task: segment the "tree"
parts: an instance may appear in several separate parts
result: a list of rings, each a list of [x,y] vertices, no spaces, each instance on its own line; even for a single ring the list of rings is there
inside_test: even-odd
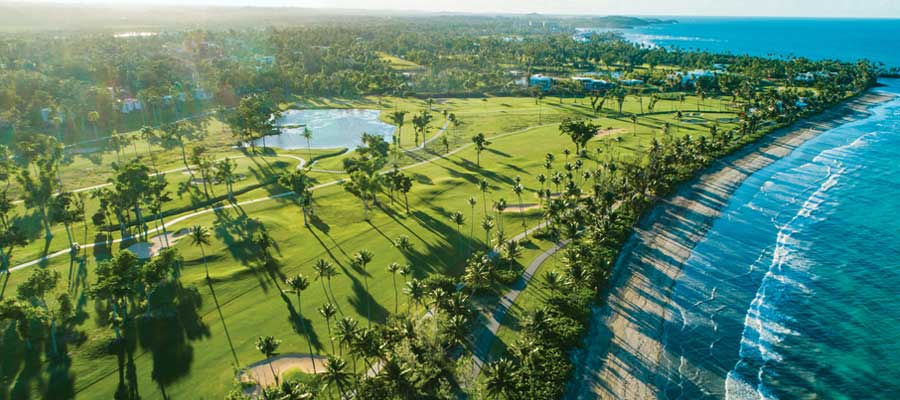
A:
[[[460,234],[461,228],[462,226],[465,222],[465,218],[463,213],[459,211],[455,211],[455,212],[451,214],[450,219],[453,223],[457,225],[457,233]]]
[[[482,201],[484,215],[487,216],[486,204],[487,204],[486,198],[486,194],[490,187],[489,184],[486,179],[482,179],[482,180],[478,182],[478,187],[482,194],[483,202]]]
[[[426,138],[427,134],[430,129],[430,123],[432,122],[433,118],[432,114],[427,110],[422,110],[421,112],[413,116],[412,121],[416,132],[415,143],[416,147],[418,147],[418,140],[420,134],[423,141],[422,147],[424,148],[427,142]]]
[[[525,215],[525,211],[524,206],[522,200],[522,194],[524,187],[518,183],[513,186],[513,191],[516,195],[518,199],[519,205],[519,212],[521,216],[522,220],[523,233],[525,234],[526,241],[528,237],[527,225]]]
[[[470,228],[470,239],[473,243],[475,239],[474,237],[475,217],[475,211],[474,213],[476,203],[477,201],[474,197],[470,197],[468,200],[468,204],[470,205],[471,219],[472,222]],[[470,247],[471,249],[471,244]]]
[[[321,281],[323,292],[326,299],[329,299],[329,290],[326,290],[326,280],[328,281],[328,285],[330,290],[331,278],[337,274],[335,266],[325,259],[319,259],[314,263],[313,269],[316,275],[316,279]],[[332,292],[331,298],[334,297]]]
[[[152,127],[148,126],[144,126],[140,129],[139,134],[142,139],[146,141],[147,145],[147,154],[149,159],[154,160],[152,149],[152,142],[158,139],[157,133]]]
[[[399,305],[399,293],[397,285],[396,275],[398,271],[399,271],[401,267],[399,263],[393,262],[387,268],[387,272],[391,273],[394,291],[395,293],[395,309],[394,313],[397,314]]]
[[[204,246],[210,245],[209,234],[208,229],[200,225],[196,225],[192,227],[191,226],[189,235],[192,245],[199,247],[205,267],[206,275],[206,279],[209,283],[211,281],[209,273],[208,262],[205,255]]]
[[[364,272],[363,273],[367,295],[366,297],[367,317],[367,324],[371,327],[371,292],[369,291],[367,265],[374,259],[374,254],[367,250],[361,250],[353,255],[353,262],[362,267]]]
[[[369,200],[375,198],[374,193],[381,185],[380,175],[360,170],[350,173],[350,181],[345,184],[345,188],[359,198],[363,202],[364,210],[364,218],[367,222],[369,219]]]
[[[225,184],[229,200],[234,202],[234,198],[233,185],[237,180],[236,170],[237,166],[236,162],[230,158],[225,158],[218,161],[214,164],[214,175],[217,180]]]
[[[326,369],[322,376],[323,381],[326,382],[326,388],[329,384],[337,386],[341,398],[345,398],[345,386],[349,384],[352,378],[353,374],[347,370],[347,364],[343,359],[330,355],[327,357]]]
[[[18,181],[21,186],[23,191],[22,195],[26,207],[37,209],[39,215],[45,231],[45,239],[49,241],[52,237],[51,226],[52,222],[49,215],[49,211],[50,203],[57,188],[56,171],[56,166],[52,164],[42,164],[37,173],[37,177],[32,177],[31,173],[29,169],[22,169],[18,177]]]
[[[582,120],[566,119],[561,123],[559,128],[560,134],[569,136],[576,147],[576,153],[586,146],[587,142],[595,136],[599,127],[588,120]]]
[[[408,314],[410,311],[409,306],[415,304],[417,310],[421,302],[425,295],[425,285],[419,280],[414,278],[406,282],[406,286],[404,289],[404,293],[407,294],[409,300],[408,302]]]
[[[476,155],[476,165],[480,168],[480,156],[481,152],[485,150],[485,148],[491,144],[491,142],[487,140],[483,133],[478,133],[472,137],[472,141],[475,147]]]
[[[315,361],[310,339],[307,330],[306,323],[303,318],[301,295],[309,286],[309,281],[303,274],[299,274],[285,280],[286,285],[290,288],[288,291],[296,294],[297,298],[297,311],[299,318],[299,323],[301,326],[308,345],[310,361],[313,367],[313,373],[317,375]]]
[[[401,136],[402,132],[402,128],[405,123],[405,116],[409,113],[406,111],[393,111],[389,116],[390,120],[398,127],[396,139],[396,143],[398,147],[402,147]]]
[[[149,167],[137,160],[132,160],[131,162],[115,168],[116,174],[109,182],[113,184],[116,193],[122,202],[130,207],[134,212],[137,219],[139,235],[145,238],[145,234],[147,230],[143,216],[142,206],[151,194],[151,176]]]
[[[339,350],[341,357],[345,344],[349,349],[349,347],[355,339],[358,331],[358,322],[350,317],[344,317],[337,321],[336,326],[336,332],[335,336],[338,340],[339,344]]]
[[[490,398],[498,399],[502,397],[509,399],[515,398],[516,377],[517,373],[515,366],[510,359],[502,358],[497,361],[489,364],[485,370],[485,390]]]
[[[410,212],[408,198],[408,194],[412,187],[413,181],[410,177],[405,174],[398,174],[398,190],[403,194],[404,198],[404,202],[406,213],[409,214]]]
[[[494,218],[488,214],[482,221],[481,227],[485,231],[486,237],[486,241],[485,243],[490,249],[491,245],[491,230],[495,227]]]
[[[310,164],[313,162],[311,151],[311,140],[313,136],[312,132],[308,127],[304,127],[303,130],[302,135],[306,141],[307,145],[308,155],[308,159],[307,163]]]
[[[246,142],[250,142],[251,148],[255,153],[255,140],[262,138],[264,141],[265,136],[277,133],[278,129],[276,122],[280,116],[280,112],[277,105],[272,98],[267,95],[261,94],[253,94],[242,98],[239,104],[231,115],[226,121],[242,147]],[[265,148],[265,141],[263,145]]]
[[[280,379],[279,375],[275,372],[271,358],[276,354],[277,350],[281,343],[281,341],[273,336],[259,336],[256,342],[256,349],[265,356],[268,361],[273,377],[277,383]]]
[[[336,307],[331,303],[326,303],[318,309],[319,314],[323,316],[326,320],[326,326],[328,333],[329,340],[331,345],[331,351],[333,355],[335,353],[334,340],[331,331],[331,325],[330,320],[336,315],[337,311]]]
[[[305,172],[298,170],[285,173],[278,178],[278,183],[282,186],[292,191],[298,198],[298,203],[300,204],[304,220],[304,226],[308,226],[308,215],[311,214],[312,196],[312,182]]]

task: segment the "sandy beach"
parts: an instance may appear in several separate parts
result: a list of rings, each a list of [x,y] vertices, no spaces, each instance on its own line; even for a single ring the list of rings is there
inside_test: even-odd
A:
[[[664,323],[672,316],[671,294],[682,267],[696,244],[702,239],[733,193],[748,176],[787,155],[797,146],[829,129],[867,116],[869,108],[891,99],[889,95],[871,91],[866,94],[819,114],[772,133],[730,156],[717,162],[694,180],[682,186],[677,193],[661,202],[640,223],[627,243],[615,268],[609,290],[602,306],[595,309],[590,332],[586,335],[585,346],[575,357],[575,372],[566,397],[572,399],[646,399],[658,397],[660,386],[657,373],[664,351],[662,339]]]

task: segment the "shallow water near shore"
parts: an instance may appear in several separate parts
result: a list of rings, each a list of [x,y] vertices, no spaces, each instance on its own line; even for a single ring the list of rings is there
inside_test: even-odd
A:
[[[669,317],[663,328],[663,360],[655,383],[661,397],[674,399],[711,398],[884,398],[900,392],[900,228],[900,162],[900,100],[896,99],[870,110],[873,116],[829,130],[798,147],[788,156],[755,173],[737,189],[702,241],[694,248],[675,283]],[[900,93],[900,82],[889,82],[884,92]]]

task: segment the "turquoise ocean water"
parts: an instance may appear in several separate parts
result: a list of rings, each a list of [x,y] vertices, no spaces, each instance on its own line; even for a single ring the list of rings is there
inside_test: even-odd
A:
[[[695,247],[674,287],[673,316],[663,329],[667,355],[660,376],[663,397],[675,399],[714,398],[748,399],[771,398],[898,398],[900,390],[900,195],[900,99],[874,108],[871,117],[832,129],[800,146],[787,157],[750,176],[735,193],[702,242]],[[884,90],[900,94],[900,82],[893,81]]]
[[[813,59],[838,59],[846,61],[865,59],[883,63],[892,67],[900,67],[900,19],[840,19],[750,18],[676,17],[678,23],[652,26],[622,31],[629,40],[666,47],[676,47],[686,49],[701,49],[710,51],[761,56],[801,56]]]

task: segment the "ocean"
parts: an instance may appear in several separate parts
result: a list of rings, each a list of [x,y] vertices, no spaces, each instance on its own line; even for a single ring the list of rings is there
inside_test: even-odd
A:
[[[663,330],[664,358],[658,381],[662,398],[679,399],[712,398],[747,399],[844,398],[848,399],[895,398],[900,395],[900,217],[900,115],[900,98],[871,109],[872,116],[827,131],[796,148],[791,154],[750,176],[736,191],[702,241],[693,250],[675,284],[672,301],[674,310]],[[900,95],[900,81],[887,81],[883,91]]]
[[[801,56],[817,60],[834,59],[849,61],[864,59],[885,63],[888,67],[900,67],[900,23],[899,19],[824,19],[766,18],[675,17],[678,23],[657,25],[622,31],[627,39],[637,42],[665,47],[676,47],[684,49],[700,49],[716,52],[762,56]]]

